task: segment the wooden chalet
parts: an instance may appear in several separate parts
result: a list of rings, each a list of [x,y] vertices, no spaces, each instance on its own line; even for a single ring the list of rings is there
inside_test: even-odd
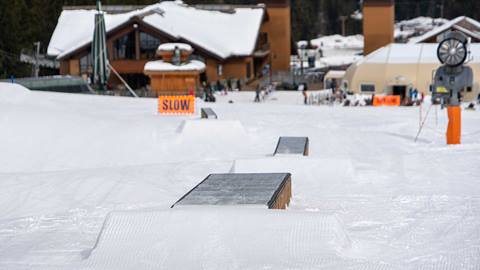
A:
[[[190,59],[202,61],[205,65],[205,70],[200,76],[200,81],[211,82],[230,79],[240,80],[244,85],[266,74],[271,66],[271,72],[289,70],[291,33],[290,28],[290,0],[266,0],[264,4],[245,6],[217,5],[213,6],[189,6],[179,2],[165,1],[133,11],[106,13],[107,45],[110,63],[133,88],[139,89],[149,84],[149,79],[144,73],[145,63],[157,59],[156,50],[163,43],[179,42],[188,44],[194,49]],[[95,10],[77,8],[65,8],[61,15],[49,45],[48,54],[60,60],[60,75],[79,75],[88,79],[92,71],[91,58],[91,42],[93,34],[93,18]],[[108,83],[114,89],[121,82],[112,74]]]

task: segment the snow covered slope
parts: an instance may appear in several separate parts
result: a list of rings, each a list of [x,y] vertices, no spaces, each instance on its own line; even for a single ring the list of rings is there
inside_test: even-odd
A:
[[[201,116],[160,116],[155,113],[157,100],[38,92],[28,92],[19,102],[12,102],[17,94],[1,94],[0,102],[0,269],[73,269],[87,265],[90,260],[100,261],[94,250],[88,258],[109,212],[118,210],[140,215],[152,210],[158,220],[170,215],[170,206],[210,173],[247,172],[265,172],[284,169],[292,173],[292,200],[289,209],[283,212],[288,225],[292,216],[313,220],[327,220],[334,217],[352,244],[344,248],[336,242],[325,246],[292,230],[291,239],[304,239],[306,246],[322,246],[321,254],[331,258],[320,263],[316,269],[480,269],[480,111],[463,111],[463,145],[445,146],[446,111],[438,110],[438,118],[433,107],[419,141],[413,142],[419,123],[419,108],[392,108],[304,106],[302,94],[295,92],[276,92],[263,103],[253,104],[254,92],[234,93],[217,97],[218,103],[208,104],[224,122],[213,127],[198,120]],[[279,136],[308,136],[310,140],[310,157],[272,157]],[[228,233],[222,234],[221,227],[231,232],[233,224],[226,221],[225,226],[215,226],[205,247],[212,250],[205,259],[205,269],[215,268],[214,262],[230,263],[237,256],[230,256],[223,262],[220,254],[226,254],[228,245],[216,245],[216,239],[227,239]],[[291,265],[260,251],[258,259],[262,262],[276,260],[275,269],[292,269]],[[208,212],[211,219],[201,220],[202,210],[189,209],[192,219],[200,224],[210,224],[218,214]],[[236,209],[231,214],[247,220],[256,213]],[[120,251],[102,246],[101,256],[116,256]],[[252,222],[250,227],[236,231],[241,235],[254,235],[256,231]],[[296,268],[307,270],[313,259]],[[182,125],[188,121],[196,122],[182,131]],[[182,222],[190,213],[177,215]],[[130,227],[110,227],[127,232]],[[138,225],[148,229],[148,223],[139,221]],[[199,100],[197,108],[208,106]],[[281,252],[295,254],[295,249]],[[428,110],[428,103],[423,109],[423,115]],[[219,213],[219,221],[226,217]],[[306,255],[300,251],[297,258]]]

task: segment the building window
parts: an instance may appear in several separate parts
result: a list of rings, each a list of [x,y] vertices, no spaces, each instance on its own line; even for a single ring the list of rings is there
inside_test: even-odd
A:
[[[135,45],[135,32],[132,32],[128,34],[121,37],[115,41],[113,46],[114,48],[114,53],[113,57],[115,60],[124,59],[134,59],[136,58]]]
[[[83,74],[87,74],[91,73],[92,61],[93,60],[92,57],[91,53],[89,53],[80,58],[80,73]]]
[[[193,61],[191,60],[196,60],[202,62],[202,63],[206,63],[206,62],[205,58],[199,55],[195,54],[191,54],[188,59],[188,60]]]
[[[369,92],[374,93],[375,91],[375,85],[373,84],[362,84],[360,85],[361,91],[362,92]]]
[[[157,49],[161,43],[159,39],[149,34],[144,32],[140,32],[140,58],[143,59],[151,59],[155,58],[156,53]]]
[[[223,65],[221,64],[220,63],[217,67],[217,72],[218,76],[222,76],[223,74]]]
[[[249,61],[246,65],[246,69],[247,79],[251,78],[251,64]]]

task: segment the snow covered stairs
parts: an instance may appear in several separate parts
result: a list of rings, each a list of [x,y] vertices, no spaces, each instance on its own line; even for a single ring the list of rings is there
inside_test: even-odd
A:
[[[264,207],[271,209],[286,209],[290,201],[291,195],[291,173],[241,173],[239,174],[211,174],[185,195],[176,202],[172,207],[192,205],[244,205]]]
[[[201,118],[204,119],[218,119],[218,118],[217,114],[212,110],[214,109],[208,108],[201,108]]]
[[[285,154],[295,154],[307,156],[309,155],[309,138],[307,137],[280,137],[277,144],[274,154],[274,155]]]

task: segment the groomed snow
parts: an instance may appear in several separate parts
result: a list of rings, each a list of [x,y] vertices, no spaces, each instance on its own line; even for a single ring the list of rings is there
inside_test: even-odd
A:
[[[351,244],[343,229],[342,225],[334,215],[312,215],[307,212],[285,212],[277,210],[268,210],[245,207],[240,209],[233,207],[183,207],[179,209],[163,211],[145,211],[115,212],[109,215],[103,227],[95,247],[88,258],[77,268],[86,269],[120,270],[125,269],[195,269],[199,267],[203,269],[281,269],[286,267],[295,269],[316,267],[338,258],[335,252],[348,248]]]
[[[30,90],[18,84],[12,83],[6,83],[0,82],[0,101],[10,104],[20,103],[29,95],[30,91]]]
[[[169,257],[168,261],[180,263],[175,269],[185,267],[181,264],[202,255],[205,269],[215,268],[215,263],[224,263],[235,270],[234,259],[248,257],[249,263],[266,262],[274,264],[275,269],[311,269],[317,255],[328,257],[312,268],[319,269],[480,269],[480,111],[463,111],[463,145],[445,146],[446,111],[432,108],[418,143],[413,142],[419,126],[419,107],[390,108],[323,106],[303,106],[303,94],[295,92],[275,92],[263,103],[253,104],[253,92],[230,93],[226,96],[217,96],[217,103],[206,104],[197,100],[197,108],[210,107],[226,122],[203,126],[198,112],[192,116],[161,116],[156,113],[156,100],[52,93],[32,91],[16,102],[10,102],[16,95],[1,95],[0,101],[0,269],[104,269],[83,267],[93,260],[102,261],[111,258],[126,262],[126,258],[136,258],[135,247],[143,245],[135,236],[143,233],[134,228],[150,228],[147,221],[130,217],[153,211],[160,236],[166,228],[174,238],[162,242],[183,258]],[[170,206],[210,173],[280,171],[291,171],[293,196],[289,210],[274,213],[288,225],[292,216],[315,220],[335,218],[338,229],[352,244],[345,246],[337,242],[318,242],[311,227],[297,223],[303,230],[292,230],[280,243],[300,241],[304,246],[272,253],[268,249],[243,257],[235,251],[248,250],[241,235],[248,235],[252,241],[259,239],[275,247],[269,234],[255,236],[263,230],[256,229],[251,209],[230,209],[226,215],[219,214],[218,221],[225,220],[226,226],[215,225],[215,213],[199,209],[184,209],[192,213],[174,213]],[[310,140],[310,157],[272,157],[279,136],[308,136]],[[127,210],[133,225],[105,226],[122,234],[131,243],[98,241],[97,253],[94,248],[108,213]],[[198,239],[207,241],[203,246],[194,238],[178,239],[182,243],[190,242],[198,253],[186,253],[176,250],[175,239],[188,229],[185,220],[197,225],[202,233]],[[289,251],[306,264],[292,265],[275,254],[289,254]],[[164,216],[178,217],[180,222],[170,221],[163,227]],[[238,235],[238,246],[227,241],[233,234]],[[305,253],[303,247],[322,247]],[[145,236],[146,243],[158,243]],[[424,104],[423,116],[430,105]],[[184,123],[197,121],[188,128]],[[240,227],[244,220],[250,226]]]
[[[158,61],[151,61],[146,63],[144,69],[144,71],[173,71],[171,72],[178,71],[197,71],[201,72],[205,70],[206,65],[202,62],[197,60],[192,60],[187,63],[179,65],[175,65],[171,63],[165,62],[161,60],[156,60]]]

